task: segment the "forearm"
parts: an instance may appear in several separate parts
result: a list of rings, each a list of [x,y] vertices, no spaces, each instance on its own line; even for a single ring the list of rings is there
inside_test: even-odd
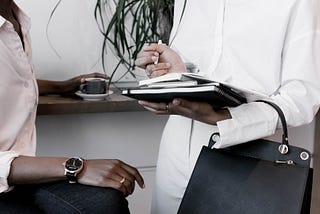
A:
[[[40,95],[49,94],[58,94],[62,93],[62,82],[56,81],[41,80],[37,80],[38,87],[39,89],[39,93]]]
[[[11,165],[10,172],[8,179],[8,183],[11,185],[26,184],[31,184],[51,182],[62,180],[66,180],[64,173],[64,168],[63,164],[67,158],[59,157],[60,158],[52,157],[37,157],[19,156],[13,160]]]

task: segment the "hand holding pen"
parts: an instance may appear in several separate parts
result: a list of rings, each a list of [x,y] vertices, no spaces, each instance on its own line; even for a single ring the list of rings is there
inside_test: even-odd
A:
[[[147,75],[150,77],[155,77],[163,75],[170,72],[182,72],[186,71],[185,66],[180,56],[172,49],[168,46],[164,44],[159,39],[158,43],[153,43],[149,45],[144,47],[139,53],[135,61],[135,65],[146,70]]]

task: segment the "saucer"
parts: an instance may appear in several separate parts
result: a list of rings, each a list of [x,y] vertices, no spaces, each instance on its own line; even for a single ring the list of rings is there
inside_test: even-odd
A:
[[[114,93],[110,89],[107,93],[103,94],[87,94],[83,93],[80,91],[75,92],[76,95],[80,96],[80,97],[84,99],[82,100],[93,101],[99,101],[103,100],[108,96]]]

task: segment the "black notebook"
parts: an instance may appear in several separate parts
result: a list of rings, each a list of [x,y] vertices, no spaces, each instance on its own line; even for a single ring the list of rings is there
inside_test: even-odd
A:
[[[211,104],[213,107],[218,108],[229,106],[234,107],[246,102],[246,98],[234,92],[230,88],[216,84],[212,83],[208,84],[205,84],[193,86],[180,87],[160,88],[138,88],[126,89],[122,90],[122,95],[123,95],[139,100],[144,100],[154,102],[171,102],[175,98],[181,98],[192,101],[206,102]]]
[[[184,73],[172,73],[151,79],[143,80],[139,82],[139,88],[132,88],[122,89],[122,95],[124,95],[139,100],[144,100],[154,102],[170,102],[175,98],[181,98],[192,101],[206,102],[217,108],[230,107],[234,107],[245,103],[249,100],[250,101],[263,98],[260,95],[248,90],[241,90],[222,83],[217,82],[207,79],[204,77],[196,74]]]

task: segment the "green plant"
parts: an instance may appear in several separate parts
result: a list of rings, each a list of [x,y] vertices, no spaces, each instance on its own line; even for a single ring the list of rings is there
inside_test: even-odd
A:
[[[105,69],[107,47],[109,46],[111,51],[119,60],[110,77],[111,80],[121,65],[124,65],[126,69],[125,76],[128,72],[135,77],[133,71],[135,67],[134,62],[139,52],[146,43],[156,42],[160,39],[167,43],[168,43],[171,28],[173,20],[173,14],[174,0],[97,0],[95,8],[95,18],[103,37],[102,54],[101,52],[103,69]]]
[[[120,65],[124,65],[127,71],[121,75],[124,76],[129,73],[135,78],[133,71],[135,67],[134,62],[138,54],[144,45],[152,42],[156,42],[160,39],[165,43],[170,45],[169,42],[169,37],[173,21],[174,0],[97,0],[95,7],[94,14],[99,29],[103,36],[103,40],[101,56],[102,60],[102,66],[105,73],[106,73],[106,63],[108,46],[113,55],[120,59],[110,75],[110,83],[118,69],[119,71]],[[46,33],[49,44],[57,56],[61,58],[58,52],[51,43],[48,32],[49,24],[55,12],[62,0],[58,0],[50,15],[46,29]],[[181,21],[186,6],[187,0],[184,0],[184,5],[179,23]],[[174,40],[175,35],[170,41]]]

